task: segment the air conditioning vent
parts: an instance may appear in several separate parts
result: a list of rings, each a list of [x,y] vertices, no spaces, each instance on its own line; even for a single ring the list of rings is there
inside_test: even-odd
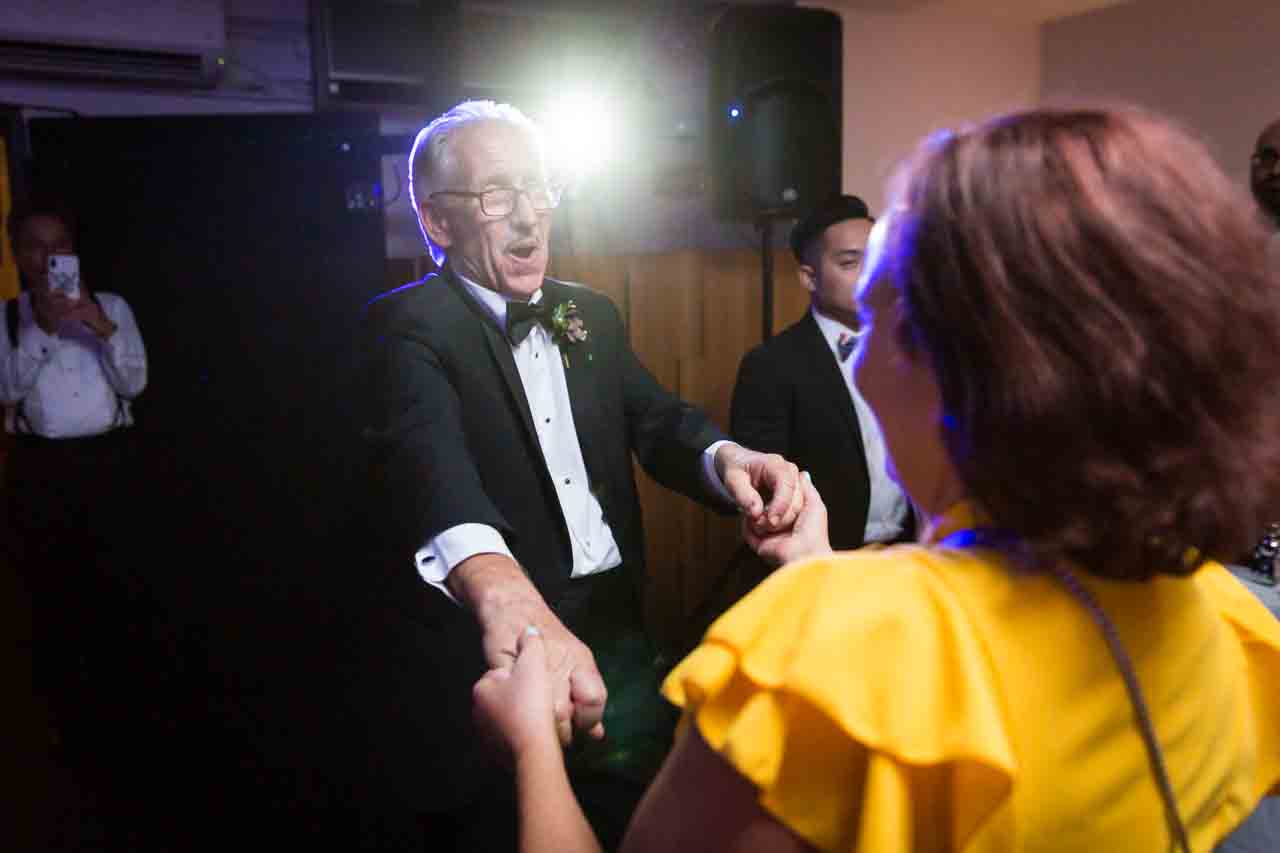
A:
[[[185,87],[212,87],[216,81],[217,64],[213,57],[190,53],[47,44],[0,40],[0,75],[69,79]]]

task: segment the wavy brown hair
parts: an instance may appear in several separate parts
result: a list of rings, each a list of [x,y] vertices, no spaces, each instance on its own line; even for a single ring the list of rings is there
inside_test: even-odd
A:
[[[945,445],[972,497],[1039,559],[1070,559],[1092,574],[1125,579],[1188,573],[1205,558],[1231,560],[1243,554],[1261,529],[1280,471],[1280,295],[1266,271],[1266,239],[1247,195],[1228,180],[1202,146],[1162,119],[1128,109],[1034,109],[929,140],[901,175],[890,234],[890,269],[901,295],[903,344],[930,359],[942,395]]]

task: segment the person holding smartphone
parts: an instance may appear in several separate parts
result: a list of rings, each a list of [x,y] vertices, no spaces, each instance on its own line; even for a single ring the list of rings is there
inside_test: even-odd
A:
[[[146,388],[148,367],[144,345],[130,307],[120,295],[91,289],[80,278],[71,216],[56,206],[34,206],[12,213],[6,223],[23,288],[19,296],[0,305],[0,396],[11,447],[4,467],[5,509],[4,551],[26,585],[32,600],[35,689],[51,710],[53,730],[62,746],[74,748],[112,740],[98,735],[113,717],[129,717],[126,709],[116,716],[105,700],[129,692],[120,676],[128,658],[123,638],[138,633],[136,567],[142,563],[137,532],[144,514],[138,483],[144,481],[134,440],[132,402]]]
[[[146,352],[129,306],[120,296],[108,293],[91,294],[81,286],[68,213],[34,206],[11,214],[7,228],[25,292],[5,307],[7,331],[0,384],[0,399],[7,408],[5,429],[12,433],[35,434],[50,438],[79,437],[104,433],[133,422],[127,403],[141,393],[146,384]],[[87,395],[50,387],[42,369],[64,342],[80,346],[88,357],[74,369],[78,379],[100,385],[100,393]],[[92,340],[104,345],[94,349]],[[31,423],[34,414],[40,423]]]

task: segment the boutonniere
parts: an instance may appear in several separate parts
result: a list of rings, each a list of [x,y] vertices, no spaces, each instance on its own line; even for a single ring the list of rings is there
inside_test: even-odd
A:
[[[567,369],[570,365],[567,348],[586,341],[589,333],[574,302],[570,300],[559,304],[551,311],[551,323],[553,340],[561,347],[562,360]],[[591,361],[591,354],[587,353],[587,360]]]

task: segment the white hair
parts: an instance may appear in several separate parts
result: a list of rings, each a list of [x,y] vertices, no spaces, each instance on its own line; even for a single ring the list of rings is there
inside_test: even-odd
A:
[[[426,229],[419,202],[437,191],[454,188],[446,185],[455,178],[456,159],[451,140],[456,131],[469,124],[484,121],[505,121],[528,135],[540,162],[542,157],[541,136],[536,125],[523,113],[514,106],[489,100],[471,100],[462,102],[429,123],[417,135],[409,157],[409,180],[410,200],[418,217],[419,225],[431,256],[437,266],[442,266],[445,260],[445,251],[431,239]]]

